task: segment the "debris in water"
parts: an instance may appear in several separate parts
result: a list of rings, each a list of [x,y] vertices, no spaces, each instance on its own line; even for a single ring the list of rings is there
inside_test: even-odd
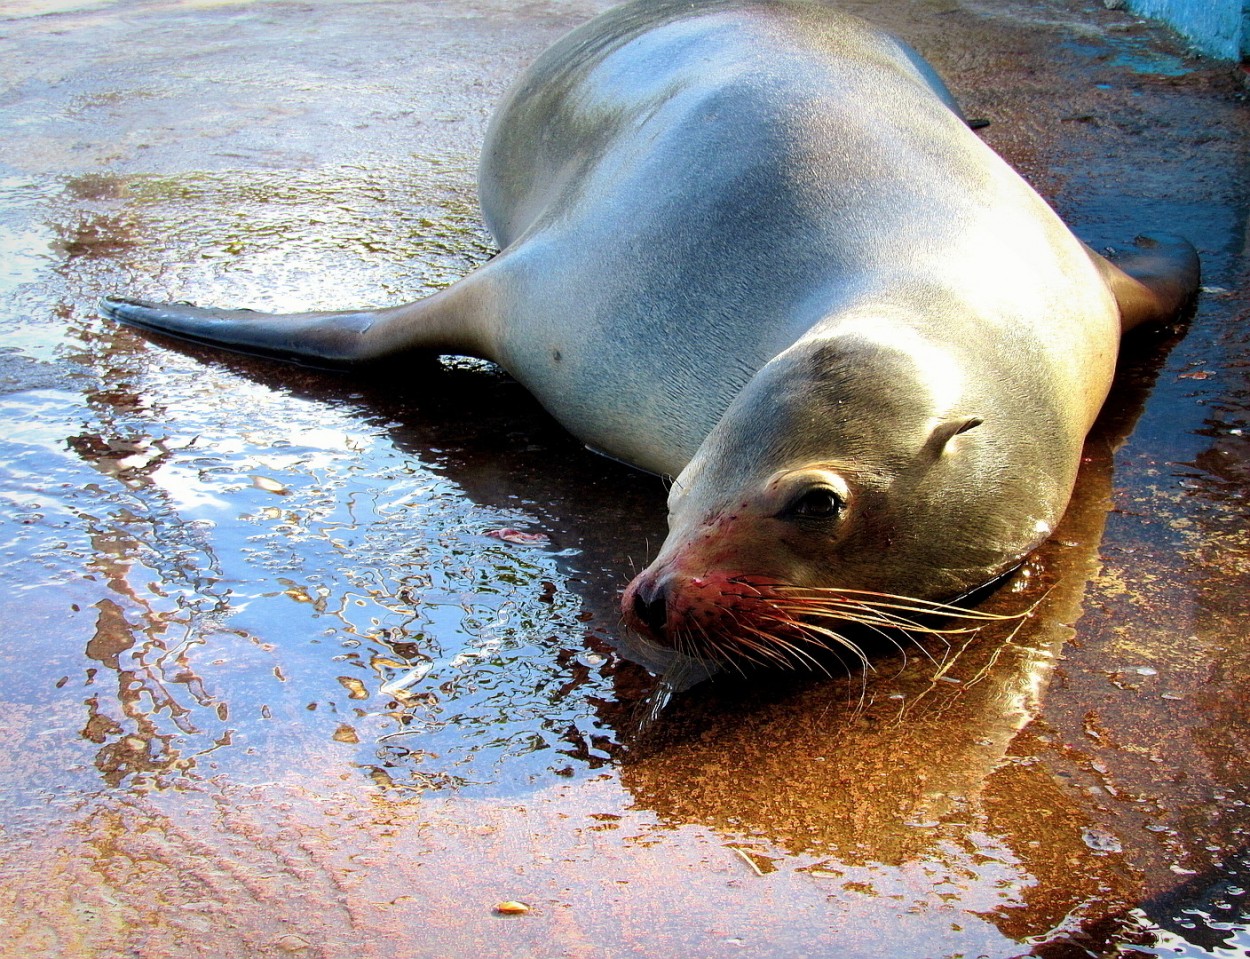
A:
[[[282,484],[277,481],[265,476],[257,475],[251,475],[250,478],[253,486],[258,489],[280,495],[288,495],[288,489]]]
[[[484,535],[517,545],[546,545],[550,540],[547,535],[540,533],[530,533],[512,528],[503,528],[487,531]]]
[[[410,687],[421,681],[432,669],[434,664],[430,660],[419,664],[406,673],[383,684],[379,689],[380,695],[391,696],[403,693]]]

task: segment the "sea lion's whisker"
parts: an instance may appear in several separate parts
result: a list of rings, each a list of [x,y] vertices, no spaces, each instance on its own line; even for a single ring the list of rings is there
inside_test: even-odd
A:
[[[752,644],[754,648],[760,649],[762,653],[780,665],[793,666],[796,659],[801,659],[799,652],[793,645],[778,637],[761,630],[751,627],[748,631],[766,642],[761,643],[757,642]],[[787,657],[786,652],[792,654]]]
[[[741,633],[735,636],[735,641],[755,650],[762,656],[780,665],[787,666],[791,663],[778,647],[784,647],[786,644],[776,636],[763,632],[753,627],[744,627],[747,631],[767,642],[761,642],[757,639],[749,639]]]
[[[780,638],[762,631],[752,625],[743,623],[735,609],[718,604],[717,608],[731,619],[738,631],[747,630],[768,642],[762,643],[755,641],[748,641],[742,634],[736,637],[736,642],[741,642],[759,650],[760,653],[773,659],[783,666],[788,663],[785,657],[776,651],[773,647],[780,642]]]
[[[973,634],[985,629],[990,623],[985,623],[974,626],[955,626],[945,627],[928,625],[902,617],[895,617],[883,615],[871,616],[850,606],[842,609],[822,609],[812,610],[802,607],[780,607],[789,612],[797,612],[812,618],[832,619],[855,623],[869,627],[880,627],[897,629],[905,632],[936,636],[951,636]]]
[[[897,650],[903,659],[902,668],[904,668],[909,661],[907,646],[897,640],[889,630],[855,620],[849,620],[857,625],[863,625]],[[894,626],[889,628],[895,633],[901,632],[909,638],[914,646],[918,649],[932,662],[937,662],[925,646],[918,641],[908,630]]]
[[[717,604],[717,608],[733,622],[736,630],[735,644],[747,647],[776,662],[780,665],[793,665],[795,661],[800,662],[808,661],[819,668],[823,668],[815,659],[776,633],[767,631],[752,623],[744,622],[739,614],[739,610],[724,604]],[[791,629],[798,624],[789,617],[782,619],[770,617],[779,626]],[[764,604],[765,609],[771,611],[771,604]]]
[[[710,658],[719,667],[730,666],[741,675],[745,677],[745,673],[740,662],[728,655],[719,642],[709,633],[704,624],[696,621],[694,625],[697,626],[704,640],[703,649],[705,653],[710,653]],[[693,634],[687,630],[685,634],[692,656],[700,657],[700,653],[697,649]]]
[[[797,645],[774,634],[770,634],[754,627],[749,627],[750,631],[766,639],[771,643],[789,652],[794,662],[801,664],[808,664],[808,668],[814,667],[822,672],[827,676],[831,675],[826,667],[809,652]],[[826,644],[817,643],[818,648],[825,649],[829,648]],[[791,626],[790,622],[783,625]]]
[[[691,656],[695,655],[695,647],[688,634],[684,631],[678,631],[672,637],[672,644],[674,649],[679,655],[686,656]]]
[[[878,591],[833,586],[829,587],[805,586],[778,583],[771,586],[773,591],[812,596],[866,597],[873,601],[882,599],[900,602],[933,611],[952,610],[988,616],[1013,616],[1016,614],[996,614],[957,605],[956,602],[929,600],[914,596]]]
[[[770,599],[764,600],[764,593],[752,583],[742,582],[738,584],[750,587],[761,599],[760,605],[767,614],[766,621],[787,632],[799,634],[807,645],[829,652],[842,648],[852,653],[865,668],[872,669],[871,665],[862,650],[844,636],[830,629],[796,618],[791,612],[804,613],[801,605],[791,608]],[[807,650],[778,634],[756,626],[744,624],[737,614],[737,610],[720,606],[722,610],[732,619],[739,630],[745,629],[762,638],[771,646],[782,648],[788,653],[791,661],[810,664],[829,676],[827,668]]]
[[[767,615],[763,618],[765,623],[772,624],[783,630],[793,632],[798,631],[807,643],[812,644],[812,639],[805,629],[802,621],[788,615],[783,617],[775,615],[778,610],[773,603],[763,603]],[[782,646],[791,652],[793,656],[807,659],[819,668],[824,669],[811,655],[778,633],[768,633],[755,628],[756,633],[764,636],[771,642]],[[819,648],[829,650],[828,645],[822,641],[814,644]]]
[[[916,628],[921,625],[908,619],[866,607],[850,604],[830,605],[790,604],[775,604],[777,609],[810,617],[840,619],[857,622],[867,625],[878,625],[902,628]]]
[[[856,624],[869,629],[892,644],[906,657],[906,651],[889,632],[902,632],[933,665],[938,666],[940,662],[919,638],[925,636],[940,639],[949,651],[953,638],[974,636],[991,625],[1002,622],[1013,623],[1012,637],[1020,629],[1034,607],[1019,613],[1007,614],[989,613],[925,601],[921,607],[910,607],[900,602],[880,603],[879,594],[872,594],[867,591],[834,590],[830,589],[812,603],[807,596],[791,597],[799,600],[772,604],[776,608],[788,614],[799,614],[809,619],[834,619]],[[941,626],[925,623],[899,614],[899,610],[937,615],[957,615],[965,621],[959,625]],[[846,593],[869,599],[851,599]]]
[[[777,591],[789,594],[793,605],[778,604],[787,610],[813,618],[832,618],[855,622],[871,627],[880,626],[901,630],[909,634],[925,635],[943,638],[973,635],[992,624],[1002,622],[1021,623],[1031,615],[1037,604],[1017,613],[1001,614],[921,600],[906,600],[889,594],[833,588],[819,590],[779,587]],[[902,612],[957,620],[955,625],[935,625],[917,621]],[[910,635],[918,647],[924,649],[916,640],[916,635]]]
[[[876,671],[870,660],[860,647],[842,635],[834,631],[812,623],[795,624],[806,632],[826,637],[838,647],[847,650],[855,656],[865,670]]]
[[[717,661],[730,664],[739,674],[745,678],[746,674],[739,660],[743,659],[762,667],[767,667],[766,658],[761,658],[767,651],[754,642],[746,643],[739,637],[735,637],[733,652],[742,654],[734,656],[728,655],[729,651],[721,641],[719,637],[710,633],[703,623],[697,623],[699,629],[703,636],[705,643],[705,648],[713,654]]]
[[[838,624],[866,629],[899,652],[905,669],[912,646],[940,671],[949,667],[951,649],[965,646],[992,624],[1009,623],[1013,638],[1036,608],[1036,603],[1024,611],[1002,614],[871,590],[802,587],[770,582],[755,582],[744,577],[727,579],[733,587],[721,590],[706,606],[695,606],[700,615],[684,615],[680,626],[672,629],[667,643],[677,654],[733,670],[745,678],[748,667],[800,667],[833,676],[817,652],[832,654],[848,673],[853,669],[841,652],[849,653],[861,669],[861,701],[866,694],[866,673],[878,671],[865,650],[837,628]],[[939,659],[922,640],[927,637],[941,642],[946,649]]]
[[[1035,608],[1035,604],[1025,610],[1014,613],[997,613],[940,602],[881,592],[833,587],[804,587],[780,585],[774,587],[775,591],[789,595],[805,603],[837,605],[841,601],[858,601],[874,609],[884,610],[888,609],[906,612],[936,615],[958,619],[998,622],[1027,618]],[[859,600],[860,596],[868,599]]]
[[[1014,621],[1028,617],[1033,609],[1009,614],[990,613],[978,610],[967,610],[960,607],[933,608],[906,606],[900,603],[865,602],[839,597],[791,597],[790,602],[800,604],[800,608],[813,611],[822,609],[833,610],[857,609],[874,612],[882,616],[896,616],[907,622],[916,622],[903,614],[935,616],[969,622],[993,623]]]
[[[904,617],[884,612],[871,607],[861,607],[857,605],[821,607],[813,608],[803,605],[778,604],[778,608],[812,618],[834,619],[860,624],[871,628],[880,627],[895,629],[906,632],[938,636],[959,635],[978,632],[988,624],[943,627],[923,623]]]

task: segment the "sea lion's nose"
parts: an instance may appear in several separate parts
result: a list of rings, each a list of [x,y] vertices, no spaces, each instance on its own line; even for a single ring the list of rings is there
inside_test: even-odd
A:
[[[637,575],[621,597],[621,613],[631,628],[661,643],[669,630],[669,601],[664,576],[648,569]]]
[[[634,592],[632,606],[634,617],[654,638],[661,640],[665,637],[668,614],[665,588],[657,581],[639,583]]]

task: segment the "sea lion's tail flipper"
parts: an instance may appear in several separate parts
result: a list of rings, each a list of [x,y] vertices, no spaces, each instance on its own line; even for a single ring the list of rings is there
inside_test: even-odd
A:
[[[1137,251],[1108,260],[1090,250],[1090,254],[1115,297],[1120,308],[1122,332],[1140,325],[1166,322],[1175,318],[1190,306],[1197,291],[1200,277],[1200,262],[1192,244],[1180,237],[1160,234],[1138,236],[1135,240]]]
[[[456,353],[489,357],[489,350],[481,335],[483,300],[490,283],[484,268],[434,295],[406,305],[372,310],[272,314],[243,310],[225,310],[111,297],[100,299],[101,312],[112,319],[179,339],[205,343],[238,352],[268,356],[319,367],[348,367],[371,363],[411,350]]]

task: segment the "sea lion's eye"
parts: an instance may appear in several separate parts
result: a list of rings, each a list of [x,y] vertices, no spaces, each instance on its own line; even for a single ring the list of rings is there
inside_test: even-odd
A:
[[[823,486],[816,486],[808,489],[790,502],[785,511],[786,516],[810,519],[826,519],[836,517],[843,507],[842,498],[833,489]]]

